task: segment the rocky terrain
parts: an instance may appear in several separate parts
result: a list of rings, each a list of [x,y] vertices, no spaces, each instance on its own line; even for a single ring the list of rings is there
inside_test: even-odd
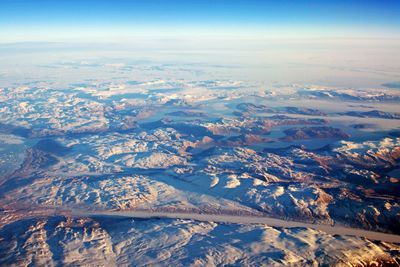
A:
[[[373,264],[388,266],[398,264],[400,247],[389,243],[372,242],[361,238],[332,236],[313,230],[301,228],[284,229],[258,225],[238,225],[207,222],[196,222],[188,220],[133,219],[87,218],[72,219],[59,216],[46,219],[35,219],[23,220],[7,225],[0,230],[0,265],[5,266],[21,266],[38,265],[55,266],[60,265],[145,266],[149,265],[206,266],[234,265],[247,266],[261,265],[276,266],[288,265],[301,266],[332,265],[340,266]]]
[[[68,71],[83,70],[97,75],[90,80],[77,77],[74,81],[23,82],[0,86],[0,266],[112,265],[135,266],[158,265],[196,266],[244,265],[291,266],[342,265],[365,266],[399,264],[399,244],[375,241],[353,236],[336,236],[306,228],[275,228],[264,225],[205,222],[175,219],[130,219],[70,215],[76,209],[91,211],[124,211],[137,210],[247,216],[262,216],[318,224],[338,225],[400,235],[400,166],[399,109],[400,91],[389,88],[340,88],[293,84],[269,86],[253,81],[229,79],[200,79],[197,73],[189,75],[183,70],[144,65],[138,66],[121,65],[64,63],[57,66]],[[182,71],[186,79],[175,79]],[[119,72],[119,78],[106,76]]]

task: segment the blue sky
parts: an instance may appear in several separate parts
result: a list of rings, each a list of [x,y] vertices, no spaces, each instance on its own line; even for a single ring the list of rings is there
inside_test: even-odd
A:
[[[268,1],[246,0],[204,0],[200,1],[188,0],[145,0],[141,1],[105,0],[89,1],[63,0],[0,0],[0,41],[6,42],[21,41],[52,41],[72,39],[119,37],[152,36],[170,36],[211,34],[220,35],[245,35],[257,37],[273,36],[282,37],[334,37],[338,36],[367,37],[386,37],[395,38],[400,37],[400,1],[392,0],[378,0],[374,1],[364,0],[329,1],[283,0]]]

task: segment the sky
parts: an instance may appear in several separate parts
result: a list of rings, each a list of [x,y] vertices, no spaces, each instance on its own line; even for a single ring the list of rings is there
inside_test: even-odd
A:
[[[400,1],[394,0],[338,0],[334,1],[308,0],[282,0],[278,1],[258,0],[158,0],[127,1],[121,0],[79,0],[0,0],[0,43],[23,42],[118,40],[126,40],[145,37],[163,38],[192,37],[237,37],[253,39],[272,38],[351,38],[400,38]]]

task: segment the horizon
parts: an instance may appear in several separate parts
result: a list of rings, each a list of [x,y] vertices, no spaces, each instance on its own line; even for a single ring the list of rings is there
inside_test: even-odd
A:
[[[196,0],[150,0],[146,1],[110,0],[0,0],[0,266],[360,266],[399,266],[400,259],[400,1],[354,0],[343,1],[301,0]]]

